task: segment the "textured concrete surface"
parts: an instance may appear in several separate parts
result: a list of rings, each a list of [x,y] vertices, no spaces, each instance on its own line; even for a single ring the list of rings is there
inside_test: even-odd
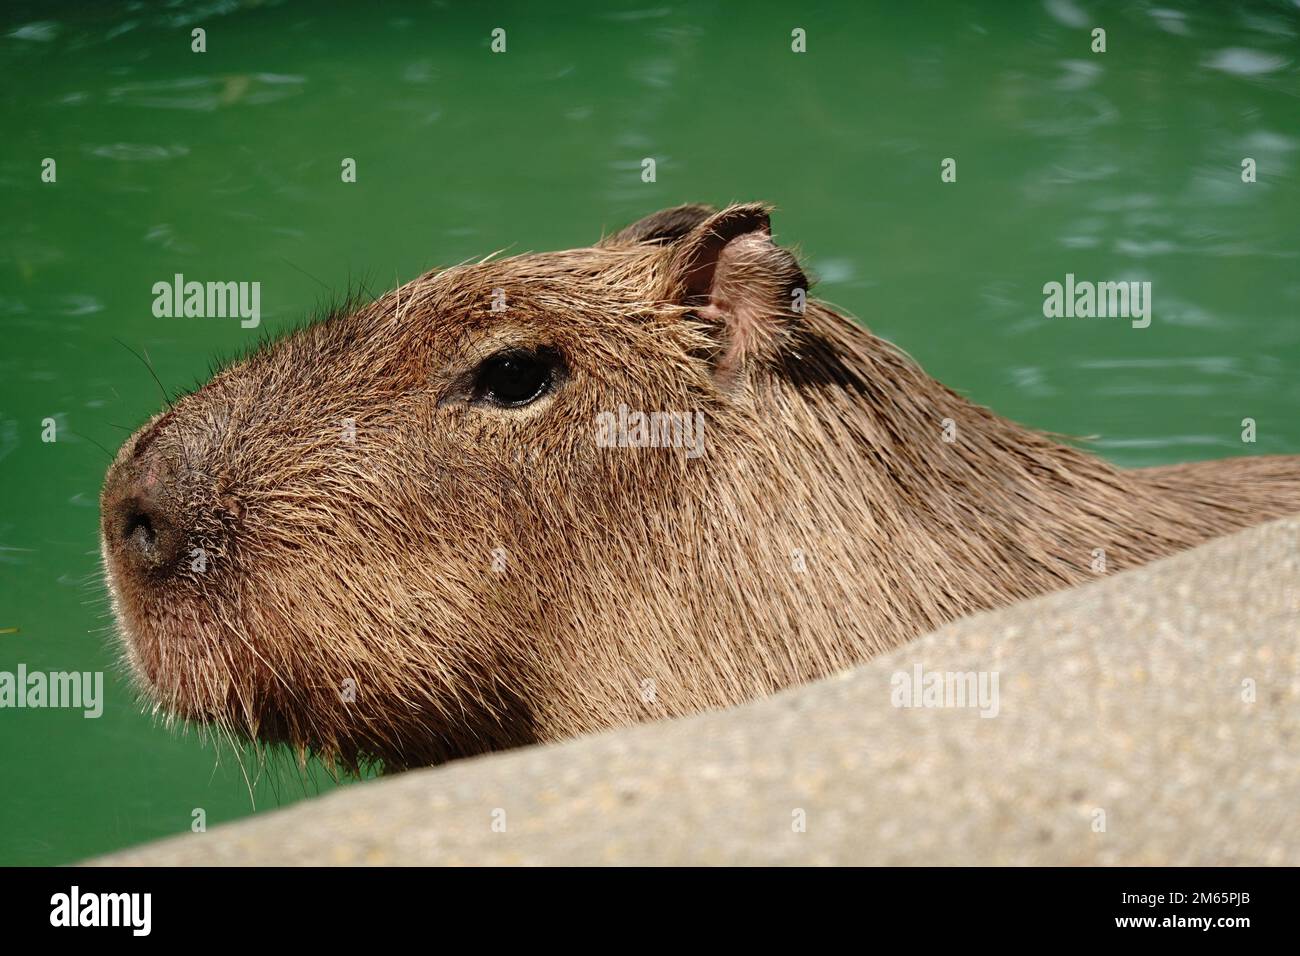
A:
[[[965,619],[845,675],[729,711],[479,759],[359,786],[280,811],[94,861],[117,864],[1274,864],[1300,865],[1300,519],[1287,519],[1095,584]],[[980,672],[998,679],[997,716],[985,718],[975,708],[895,708],[893,677],[918,665],[928,672]]]

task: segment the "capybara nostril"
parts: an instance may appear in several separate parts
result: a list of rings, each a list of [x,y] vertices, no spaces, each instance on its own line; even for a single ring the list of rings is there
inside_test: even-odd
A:
[[[145,511],[133,505],[128,507],[123,534],[123,538],[127,546],[134,548],[149,560],[153,560],[157,552],[157,535],[150,517]]]
[[[127,489],[116,506],[116,513],[111,520],[116,530],[116,543],[126,561],[138,571],[157,573],[168,572],[174,568],[184,545],[184,531],[165,506],[162,495],[154,494],[142,488]]]

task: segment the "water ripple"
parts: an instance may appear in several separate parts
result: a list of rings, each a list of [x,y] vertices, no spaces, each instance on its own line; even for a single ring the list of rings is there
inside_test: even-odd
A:
[[[1204,66],[1237,76],[1253,76],[1275,72],[1288,65],[1290,61],[1283,56],[1247,48],[1228,48],[1216,52],[1204,61]]]
[[[188,146],[174,145],[169,147],[153,144],[116,143],[99,146],[86,146],[86,151],[98,157],[125,162],[155,162],[164,161],[189,154]]]
[[[306,82],[305,77],[270,73],[240,74],[217,77],[192,77],[121,85],[109,89],[105,95],[107,102],[130,107],[198,111],[210,111],[237,104],[262,105],[278,102],[300,94]]]

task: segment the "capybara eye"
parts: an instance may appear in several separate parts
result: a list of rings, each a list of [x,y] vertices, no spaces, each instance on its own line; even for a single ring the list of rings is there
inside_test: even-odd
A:
[[[509,351],[489,358],[480,365],[476,376],[475,397],[503,407],[519,407],[535,401],[550,389],[555,379],[556,361],[555,356],[547,352]]]

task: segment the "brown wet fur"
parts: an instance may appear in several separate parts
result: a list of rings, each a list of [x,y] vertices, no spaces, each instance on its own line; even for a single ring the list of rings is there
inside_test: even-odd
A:
[[[793,255],[770,242],[766,207],[748,204],[719,212],[691,206],[656,214],[590,248],[475,263],[424,275],[371,303],[306,327],[226,368],[125,443],[102,493],[104,556],[126,655],[143,691],[164,713],[317,753],[350,767],[376,760],[391,770],[736,703],[842,670],[960,616],[1093,579],[1096,548],[1111,574],[1300,508],[1300,459],[1256,457],[1129,471],[974,405],[931,378],[900,351],[813,299],[797,315],[790,292],[807,284]],[[551,348],[564,359],[560,385],[531,406],[503,410],[474,401],[471,380],[483,358],[511,347]],[[706,453],[692,461],[681,448],[597,448],[595,417],[622,404],[634,410],[704,412]],[[131,558],[128,515],[142,499],[155,511],[158,554],[183,555],[157,566]],[[491,311],[495,289],[505,291],[507,311]],[[206,553],[205,570],[190,570],[194,548]],[[943,441],[945,418],[956,424],[956,441]],[[344,441],[344,420],[355,419],[355,442]]]

